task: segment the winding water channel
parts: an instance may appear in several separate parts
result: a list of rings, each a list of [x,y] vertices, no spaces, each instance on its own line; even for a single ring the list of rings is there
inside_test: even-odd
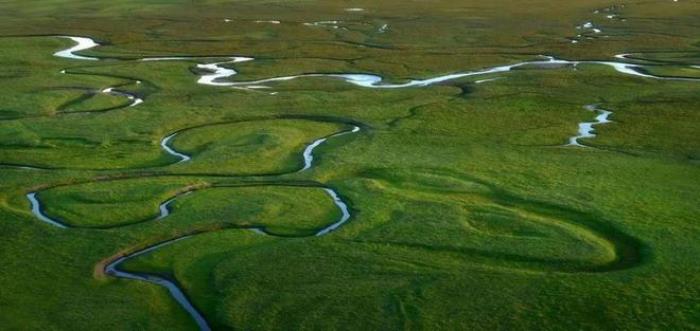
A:
[[[178,133],[174,133],[169,135],[162,139],[160,144],[162,148],[166,153],[176,157],[180,160],[176,162],[178,163],[182,163],[187,162],[191,160],[190,156],[183,153],[181,153],[173,149],[170,145],[171,140],[176,137]]]
[[[198,69],[208,72],[200,75],[197,84],[222,87],[264,88],[273,83],[313,77],[324,77],[342,80],[353,85],[366,88],[389,89],[424,87],[462,78],[483,76],[509,72],[517,68],[535,68],[544,69],[572,65],[589,64],[609,66],[619,73],[643,78],[669,80],[700,81],[700,79],[658,76],[647,73],[642,65],[615,61],[572,61],[546,57],[542,60],[528,61],[474,71],[454,73],[425,79],[413,80],[402,83],[385,83],[383,77],[375,74],[359,73],[334,73],[328,74],[314,73],[299,75],[274,77],[251,81],[227,81],[239,72],[227,66],[255,60],[251,57],[235,56],[223,62],[197,64]],[[149,282],[166,288],[171,295],[192,318],[201,330],[210,330],[209,325],[204,317],[191,302],[175,281],[159,276],[124,271],[119,266],[130,260],[157,250],[166,246],[195,236],[188,235],[161,242],[116,258],[108,262],[104,268],[106,274],[119,278]],[[341,213],[340,218],[317,232],[314,236],[324,236],[337,230],[352,218],[348,205],[335,190],[327,187],[318,187],[324,190]],[[60,36],[74,41],[76,45],[67,49],[56,52],[55,56],[72,60],[98,61],[99,57],[84,56],[75,54],[101,45],[89,37]],[[314,150],[330,139],[360,132],[359,125],[350,129],[317,139],[306,146],[302,152],[303,168],[288,174],[307,171],[314,166]],[[593,126],[608,123],[611,112],[588,105],[587,110],[598,112],[595,122],[579,123],[579,135],[570,138],[570,145],[581,146],[579,139],[595,137]],[[31,205],[31,211],[37,219],[57,228],[70,229],[70,225],[47,215],[44,211],[37,192],[30,192],[26,196]],[[177,164],[192,161],[192,156],[176,150],[172,145],[172,140],[176,138],[179,131],[165,136],[159,144],[166,153],[178,159]],[[197,188],[179,193],[160,204],[158,215],[150,221],[165,221],[171,212],[171,206],[180,196],[194,192]],[[137,106],[145,101],[136,95],[110,87],[102,90],[103,93],[125,97],[131,100],[129,107]],[[176,61],[198,59],[194,57],[148,57],[136,61]],[[247,228],[260,234],[274,236],[261,227]],[[490,77],[476,81],[481,84],[501,77]],[[620,60],[628,60],[627,53],[613,56]],[[199,57],[213,59],[218,57]]]
[[[667,80],[696,81],[700,82],[700,78],[674,77],[653,75],[645,72],[644,65],[632,63],[613,61],[583,61],[559,59],[551,56],[542,55],[544,60],[525,61],[507,65],[493,67],[480,70],[454,73],[420,80],[413,80],[403,83],[384,83],[382,75],[363,73],[313,73],[297,75],[274,77],[251,81],[221,81],[226,78],[230,78],[238,74],[236,70],[221,66],[223,65],[254,61],[254,57],[234,56],[228,61],[214,63],[198,64],[197,68],[213,72],[209,74],[202,74],[198,80],[199,84],[224,87],[237,86],[241,87],[262,86],[267,83],[282,82],[301,78],[320,77],[338,78],[357,86],[369,88],[389,89],[419,87],[425,87],[453,80],[474,76],[480,76],[508,72],[514,69],[528,66],[538,68],[546,68],[566,65],[575,66],[583,64],[589,64],[609,66],[618,72],[623,74],[646,78]],[[88,37],[68,37],[79,44],[68,49],[55,53],[56,56],[79,60],[98,60],[99,58],[78,55],[74,52],[84,51],[101,45]],[[208,58],[213,57],[148,57],[140,59],[140,61],[175,61]],[[624,60],[629,60],[630,54],[615,54],[613,58]]]
[[[109,87],[109,88],[104,89],[100,92],[107,94],[123,97],[125,97],[132,102],[126,107],[134,107],[144,102],[144,100],[133,94],[126,92],[118,90],[117,89],[113,87]]]
[[[342,136],[347,134],[360,132],[361,128],[358,126],[353,126],[352,130],[343,131],[334,134],[327,137],[321,138],[316,140],[310,144],[304,149],[303,154],[304,164],[303,168],[298,171],[301,172],[308,170],[312,167],[314,158],[313,153],[315,149],[324,143],[329,139]]]
[[[599,113],[598,114],[595,119],[595,122],[583,122],[579,124],[579,131],[578,135],[571,137],[569,141],[569,146],[588,147],[580,143],[579,139],[593,138],[597,136],[594,132],[594,126],[603,124],[610,123],[609,116],[613,114],[612,112],[604,109],[599,108],[595,105],[588,105],[584,107],[584,108],[590,111]]]
[[[229,78],[237,74],[235,70],[222,67],[220,65],[234,62],[227,62],[199,65],[214,72],[215,74],[203,76],[208,78],[204,81],[200,78],[199,83],[216,86],[241,87],[263,87],[270,83],[289,81],[302,78],[323,77],[335,78],[360,87],[380,89],[394,89],[418,87],[425,87],[445,82],[468,77],[489,75],[508,72],[514,69],[526,67],[541,68],[554,68],[562,66],[576,66],[584,64],[602,65],[610,67],[622,74],[646,78],[667,80],[694,81],[700,82],[700,78],[672,77],[654,75],[645,73],[644,66],[636,64],[611,61],[576,61],[564,60],[549,56],[543,56],[545,60],[526,61],[508,65],[494,67],[481,70],[449,74],[421,80],[413,80],[403,83],[384,83],[383,77],[375,74],[363,74],[359,73],[343,74],[326,74],[314,73],[298,75],[274,77],[250,81],[220,81],[225,78]],[[250,57],[245,61],[252,61]]]
[[[64,58],[78,60],[87,60],[96,61],[100,59],[95,57],[82,56],[74,53],[90,49],[101,45],[90,38],[85,37],[69,36],[62,36],[59,38],[65,38],[73,41],[77,44],[70,48],[56,52],[53,56]]]
[[[129,260],[149,253],[161,248],[191,237],[192,236],[185,236],[156,244],[147,248],[119,258],[106,265],[105,270],[106,274],[119,278],[135,280],[147,282],[161,286],[167,289],[170,294],[191,317],[202,331],[207,331],[211,330],[209,324],[199,310],[195,308],[184,292],[180,288],[176,283],[166,278],[154,275],[126,272],[119,269],[120,265]]]
[[[158,243],[117,258],[106,264],[104,268],[105,274],[119,278],[149,282],[166,288],[174,299],[194,320],[201,330],[211,330],[205,318],[196,308],[175,281],[159,276],[122,270],[120,266],[130,260],[142,256],[179,241],[195,237],[195,235],[187,235]],[[341,213],[339,219],[318,231],[314,236],[318,237],[327,235],[338,229],[350,220],[351,216],[348,205],[334,189],[322,187]],[[49,216],[44,212],[40,201],[37,196],[37,192],[32,192],[26,195],[32,206],[32,213],[41,221],[61,229],[68,229],[72,227],[65,223]],[[170,205],[180,197],[196,191],[196,189],[191,189],[177,194],[159,205],[159,215],[150,221],[158,221],[166,219],[171,213]],[[268,236],[278,236],[261,227],[252,227],[248,229],[260,234]],[[213,186],[201,189],[206,189],[229,186]]]

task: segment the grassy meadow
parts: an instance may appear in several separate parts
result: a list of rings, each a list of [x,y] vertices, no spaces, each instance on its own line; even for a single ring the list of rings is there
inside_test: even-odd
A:
[[[631,1],[623,4],[607,1],[446,1],[157,0],[137,1],[36,0],[0,2],[0,260],[0,330],[192,330],[198,327],[164,288],[148,283],[105,275],[104,266],[118,257],[176,237],[191,236],[126,262],[120,267],[129,272],[162,276],[176,282],[214,330],[700,330],[700,189],[700,3],[693,1]],[[232,88],[196,84],[207,72],[197,64],[227,62],[231,56],[255,57],[253,61],[220,65],[239,73],[221,81],[246,81],[301,74],[373,73],[393,84],[554,56],[566,60],[611,61],[618,54],[629,53],[627,62],[643,65],[643,73],[677,79],[655,79],[623,74],[606,65],[523,66],[508,72],[463,78],[425,87],[381,90],[356,86],[337,78],[316,76],[263,84],[268,88]],[[593,122],[597,114],[584,106],[594,105],[612,112],[611,123],[594,126],[596,137],[579,140],[585,147],[566,146],[582,122]],[[100,57],[100,61],[72,60],[52,55],[75,44],[61,35],[92,37],[102,45],[79,54]],[[326,236],[314,235],[340,219],[342,213],[326,189],[333,189],[349,207],[351,220]],[[36,192],[44,214],[70,227],[65,230],[40,221],[33,213],[27,194]],[[303,172],[305,147],[320,138],[329,138],[313,151],[313,166]],[[192,158],[184,163],[163,148],[163,138],[176,133],[168,146]],[[133,108],[127,96],[102,92],[110,87],[145,100]],[[198,56],[171,61],[139,61],[145,57]],[[160,218],[162,205],[170,200],[168,216]],[[582,28],[589,21],[599,32]]]

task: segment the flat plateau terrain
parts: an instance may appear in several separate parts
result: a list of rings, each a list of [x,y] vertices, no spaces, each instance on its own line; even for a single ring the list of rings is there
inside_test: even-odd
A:
[[[682,0],[616,1],[334,0],[324,1],[180,0],[37,0],[0,2],[0,261],[0,330],[700,330],[700,2]]]

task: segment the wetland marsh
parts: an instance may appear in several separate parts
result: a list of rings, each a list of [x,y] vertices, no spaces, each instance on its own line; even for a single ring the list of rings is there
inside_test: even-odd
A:
[[[552,6],[542,1],[438,1],[406,3],[399,1],[114,1],[107,4],[62,0],[0,2],[0,82],[0,256],[5,262],[0,271],[0,329],[231,330],[495,330],[581,330],[700,329],[700,266],[697,262],[700,206],[700,3],[689,1],[573,1]]]

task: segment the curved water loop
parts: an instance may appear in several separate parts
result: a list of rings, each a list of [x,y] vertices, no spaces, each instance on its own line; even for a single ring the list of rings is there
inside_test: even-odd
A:
[[[119,266],[131,259],[139,257],[181,240],[194,237],[196,235],[187,235],[162,242],[117,258],[105,264],[104,270],[105,274],[119,278],[149,282],[166,288],[174,299],[193,319],[201,330],[210,330],[209,326],[204,317],[195,307],[175,281],[159,276],[147,274],[129,272],[121,270]],[[341,213],[339,220],[318,231],[314,236],[324,236],[336,230],[349,221],[351,216],[347,203],[331,188],[321,187],[329,196]],[[63,229],[70,227],[44,214],[40,202],[36,196],[37,192],[26,194],[32,205],[32,213],[42,221]],[[163,220],[170,215],[170,205],[180,197],[198,190],[197,188],[189,188],[160,204],[159,208],[160,214],[153,221]],[[268,236],[278,236],[267,231],[262,227],[250,227],[248,229],[260,234]],[[200,189],[223,187],[227,186],[200,187]],[[204,234],[209,232],[200,232]]]
[[[193,319],[202,330],[210,330],[208,324],[203,316],[194,306],[182,290],[174,281],[155,275],[127,272],[119,269],[119,266],[131,259],[147,254],[167,245],[169,245],[181,240],[194,237],[196,235],[189,235],[165,241],[149,247],[121,257],[117,258],[106,265],[104,269],[105,273],[114,277],[149,282],[167,288],[171,295]],[[322,188],[331,198],[341,212],[340,219],[317,232],[314,236],[319,237],[324,236],[336,230],[349,221],[351,216],[348,206],[333,189],[327,188]],[[277,236],[270,233],[261,227],[252,227],[248,229],[262,235],[271,236]],[[167,205],[176,199],[174,198],[162,204],[167,211]]]
[[[314,156],[313,154],[315,149],[330,139],[336,138],[342,136],[353,133],[357,133],[361,131],[360,127],[354,124],[351,129],[338,132],[315,140],[305,147],[302,153],[303,163],[304,163],[301,169],[300,169],[295,172],[302,172],[308,170],[313,166]],[[202,127],[219,125],[222,123],[214,123],[214,124],[198,126],[182,129],[165,137],[161,140],[160,145],[167,154],[177,157],[180,160],[172,164],[178,164],[188,162],[192,160],[192,156],[186,154],[178,151],[172,146],[172,142],[177,136],[179,134],[190,130],[202,128]]]
[[[53,218],[45,213],[40,198],[36,195],[40,192],[31,192],[26,195],[27,199],[30,201],[32,214],[40,220],[53,226],[65,229],[72,228],[106,229],[123,227],[125,226],[152,221],[156,221],[164,219],[170,215],[171,211],[171,205],[180,197],[186,195],[203,188],[204,187],[188,187],[176,193],[170,198],[158,206],[159,214],[154,217],[144,221],[138,221],[123,223],[124,225],[97,227],[82,227],[72,226],[60,220]]]
[[[169,245],[181,240],[194,237],[196,235],[187,235],[159,243],[123,256],[118,257],[111,261],[105,264],[104,270],[105,274],[119,278],[149,282],[166,288],[175,301],[190,315],[197,324],[201,330],[210,330],[209,326],[206,320],[187,297],[182,289],[177,285],[175,281],[159,276],[125,271],[119,268],[124,263],[130,260],[147,254],[165,246]],[[318,231],[314,236],[324,236],[336,230],[349,221],[351,216],[348,206],[333,189],[327,188],[322,188],[330,197],[341,213],[339,220]],[[43,221],[64,229],[68,227],[49,217],[42,212],[40,203],[36,196],[36,191],[27,195],[32,203],[32,210],[35,215]],[[160,215],[154,221],[162,220],[170,215],[169,206],[179,197],[193,191],[194,190],[190,190],[166,201],[160,205]],[[250,227],[249,229],[257,233],[268,236],[278,236],[267,231],[261,227]],[[204,234],[209,232],[202,232],[198,234]],[[297,238],[303,238],[306,236],[300,236]]]

